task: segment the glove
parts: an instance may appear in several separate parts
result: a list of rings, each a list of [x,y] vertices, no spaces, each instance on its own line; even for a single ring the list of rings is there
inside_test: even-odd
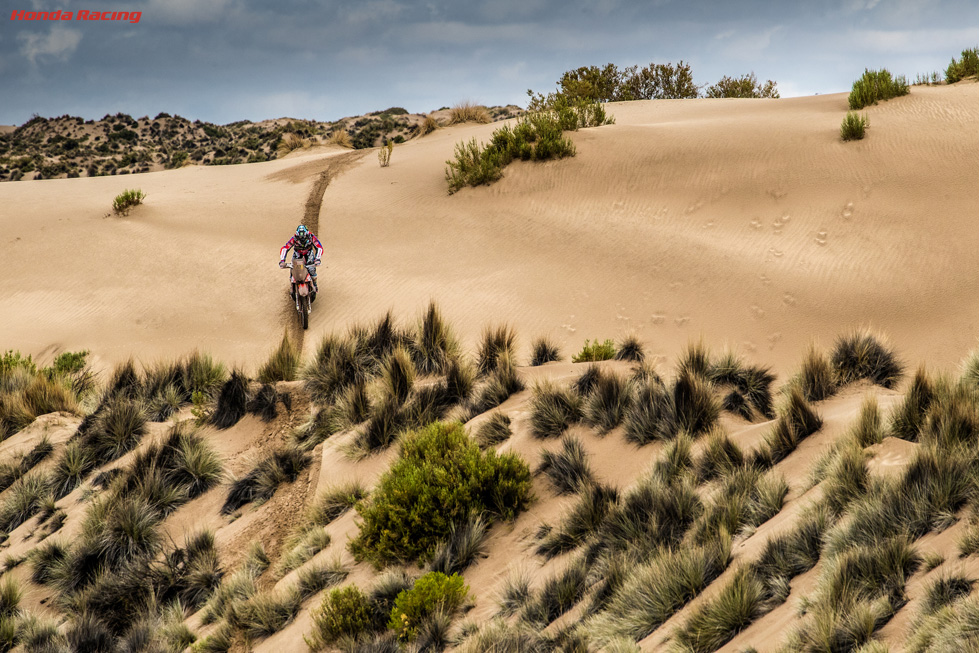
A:
[[[319,266],[321,265],[321,261],[320,259],[316,259],[314,262],[314,266]]]
[[[280,260],[279,265],[280,268],[286,268],[287,266],[285,260]]]

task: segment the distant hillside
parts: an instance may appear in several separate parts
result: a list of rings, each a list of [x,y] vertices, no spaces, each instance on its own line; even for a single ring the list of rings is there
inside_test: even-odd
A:
[[[0,130],[0,181],[8,181],[131,174],[180,167],[187,164],[218,165],[259,162],[277,158],[281,141],[288,133],[314,143],[325,142],[340,130],[346,130],[355,149],[374,147],[387,137],[399,143],[419,135],[427,114],[411,114],[398,106],[380,111],[330,122],[282,118],[257,122],[241,121],[225,125],[217,125],[162,113],[153,118],[145,117],[135,119],[123,112],[95,121],[67,115],[55,118],[35,117],[16,129]],[[511,105],[487,110],[494,121],[512,118],[521,113],[521,108]],[[438,120],[449,114],[447,107],[428,114]]]

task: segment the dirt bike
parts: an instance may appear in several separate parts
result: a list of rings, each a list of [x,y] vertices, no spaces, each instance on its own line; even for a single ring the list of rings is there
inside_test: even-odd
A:
[[[308,328],[310,310],[317,293],[315,282],[306,265],[301,259],[294,262],[287,264],[283,267],[291,269],[291,283],[290,296],[294,300],[296,309],[299,314],[303,330]]]

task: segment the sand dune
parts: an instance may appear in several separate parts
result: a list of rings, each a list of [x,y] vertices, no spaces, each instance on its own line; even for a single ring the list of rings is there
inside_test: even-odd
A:
[[[847,102],[843,94],[771,101],[735,100],[653,101],[609,105],[617,124],[572,133],[579,155],[566,161],[511,164],[500,183],[447,196],[443,166],[461,139],[487,139],[496,125],[451,127],[398,147],[385,170],[369,155],[330,183],[323,198],[319,234],[325,246],[324,292],[313,313],[307,341],[393,307],[398,315],[413,315],[433,297],[472,343],[488,320],[510,321],[525,338],[551,334],[570,352],[588,338],[616,338],[633,330],[658,354],[671,357],[692,337],[739,347],[751,357],[787,370],[811,337],[827,345],[843,329],[869,325],[887,334],[911,362],[952,363],[977,342],[978,86],[970,83],[946,87],[914,87],[911,94],[868,109],[872,126],[864,142],[841,143],[836,133]],[[286,277],[274,266],[278,249],[302,218],[309,189],[339,151],[314,150],[269,163],[178,170],[132,176],[3,184],[0,188],[4,258],[0,262],[0,332],[5,346],[44,356],[58,349],[88,348],[108,364],[133,356],[150,359],[203,347],[223,359],[254,367],[285,327],[297,322],[284,296]],[[147,192],[146,204],[125,217],[107,216],[113,195],[132,186]],[[51,263],[46,275],[36,271],[40,261]]]

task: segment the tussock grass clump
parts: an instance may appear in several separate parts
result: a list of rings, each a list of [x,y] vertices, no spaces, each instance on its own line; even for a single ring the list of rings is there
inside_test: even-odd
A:
[[[663,483],[672,483],[681,479],[694,470],[694,462],[692,457],[693,439],[687,433],[680,433],[664,447],[661,455],[654,464],[651,477]]]
[[[879,102],[901,96],[909,94],[909,86],[904,76],[893,77],[890,72],[885,69],[875,71],[866,69],[862,77],[855,81],[848,97],[849,108],[854,111]]]
[[[314,357],[302,372],[305,387],[315,404],[330,404],[349,386],[365,382],[370,378],[369,367],[371,362],[366,351],[358,349],[357,344],[352,338],[344,338],[334,335],[329,335],[322,340]]]
[[[48,480],[55,498],[59,499],[67,495],[82,483],[84,479],[97,465],[96,458],[88,448],[84,447],[80,441],[69,441],[55,465]]]
[[[961,597],[971,593],[976,582],[961,574],[942,575],[934,580],[928,586],[920,608],[923,615],[930,615],[934,614],[944,607],[954,603]]]
[[[199,393],[208,396],[212,396],[216,394],[227,377],[227,373],[223,364],[212,359],[210,355],[194,351],[185,361],[182,372],[182,386],[189,397]]]
[[[522,617],[525,621],[542,626],[548,625],[570,609],[583,598],[588,588],[588,566],[583,556],[571,562],[562,572],[547,579],[540,591],[525,606]]]
[[[633,401],[632,387],[630,382],[613,373],[600,373],[592,393],[586,398],[585,421],[603,433],[607,432],[620,424]]]
[[[422,136],[428,135],[441,127],[438,121],[431,115],[426,115],[420,127],[419,135]]]
[[[517,371],[512,358],[508,353],[502,353],[499,357],[495,368],[487,380],[477,392],[470,405],[470,415],[475,416],[499,406],[513,394],[524,390],[525,386]]]
[[[434,571],[449,575],[462,572],[479,557],[485,557],[483,544],[487,533],[488,524],[482,516],[472,515],[464,522],[451,524],[449,533],[446,539],[436,550],[432,560],[429,565],[430,571]]]
[[[884,430],[877,401],[873,395],[869,395],[862,403],[858,419],[851,430],[850,436],[857,445],[863,448],[880,443],[884,437]]]
[[[349,574],[349,569],[337,558],[331,563],[317,563],[305,566],[299,570],[297,587],[303,600],[307,599],[327,587],[343,582]]]
[[[546,338],[543,337],[536,339],[532,345],[532,357],[530,363],[531,366],[539,366],[547,363],[561,360],[560,350],[557,344]]]
[[[358,482],[354,481],[345,484],[334,486],[318,496],[307,510],[307,516],[311,523],[317,526],[325,526],[344,514],[367,496],[367,492]]]
[[[703,515],[694,525],[692,533],[695,540],[699,542],[706,542],[721,529],[733,534],[746,527],[753,528],[763,523],[779,512],[788,489],[784,479],[778,475],[765,475],[757,467],[739,467],[721,479],[721,487],[712,498]]]
[[[581,351],[577,354],[573,356],[573,363],[592,362],[614,359],[617,350],[614,343],[610,338],[600,343],[597,339],[593,341],[586,340]]]
[[[485,106],[479,105],[467,100],[464,100],[454,105],[450,110],[448,121],[450,125],[460,124],[467,122],[474,122],[482,124],[486,124],[491,122],[490,114]]]
[[[587,624],[593,634],[602,638],[625,637],[638,641],[653,632],[718,577],[728,565],[731,557],[731,539],[723,534],[718,538],[703,546],[686,547],[678,550],[665,550],[634,570],[624,584],[614,592],[608,601],[606,610],[590,619]]]
[[[800,441],[817,431],[822,425],[822,419],[804,399],[801,391],[797,387],[792,387],[785,407],[777,422],[765,437],[764,444],[761,450],[756,453],[756,463],[763,466],[769,466],[774,465],[782,460],[795,450]]]
[[[586,369],[574,382],[572,386],[576,393],[581,397],[585,398],[592,394],[596,387],[603,370],[599,365],[592,363]]]
[[[517,569],[506,578],[498,603],[498,616],[510,616],[524,609],[532,597],[532,592],[530,586],[531,580],[527,571],[523,569]]]
[[[281,448],[262,461],[246,475],[233,483],[221,511],[225,515],[233,513],[245,504],[256,501],[261,502],[271,498],[280,484],[295,481],[299,474],[311,462],[308,455],[296,449]]]
[[[302,596],[298,587],[292,587],[273,593],[257,594],[247,601],[231,604],[228,616],[228,623],[243,634],[247,641],[252,641],[272,635],[281,630],[293,620],[298,613],[302,602]]]
[[[383,476],[370,498],[357,504],[356,508],[363,521],[358,535],[350,544],[350,549],[359,560],[367,559],[378,564],[390,561],[430,559],[439,543],[449,535],[451,525],[466,520],[471,513],[487,512],[491,516],[510,520],[525,508],[530,499],[530,471],[525,463],[512,453],[499,456],[491,449],[483,452],[468,437],[461,424],[435,423],[406,437],[402,443],[400,457]]]
[[[496,370],[501,355],[505,354],[511,358],[515,359],[516,334],[512,328],[506,325],[501,325],[494,328],[485,328],[482,335],[477,357],[478,361],[477,371],[480,376],[487,376]]]
[[[311,559],[317,554],[329,546],[331,539],[330,535],[319,526],[307,525],[304,529],[288,538],[285,544],[286,552],[280,559],[276,569],[276,576],[280,578],[293,570],[298,568]]]
[[[494,412],[487,420],[480,425],[474,437],[481,448],[491,447],[501,443],[509,439],[512,434],[510,417],[500,412]]]
[[[733,578],[710,601],[703,603],[676,633],[676,641],[687,650],[697,653],[709,653],[718,649],[730,640],[742,629],[763,613],[764,587],[750,567],[743,567],[738,570]]]
[[[701,454],[694,464],[694,472],[699,481],[704,481],[729,474],[744,464],[745,458],[739,446],[729,438],[723,430],[715,429],[710,435]]]
[[[7,619],[17,616],[19,608],[18,607],[23,596],[23,592],[16,580],[12,577],[7,577],[0,585],[0,619]]]
[[[695,436],[709,432],[714,426],[720,414],[720,405],[715,397],[709,382],[694,374],[686,368],[682,368],[672,388],[673,410],[672,433],[682,430]]]
[[[855,446],[841,448],[837,453],[829,466],[824,484],[824,495],[827,505],[835,514],[839,515],[843,513],[851,502],[863,496],[868,492],[870,479],[866,462],[867,456],[863,450]]]
[[[637,362],[644,362],[645,356],[643,346],[638,337],[634,334],[629,334],[619,344],[614,359]]]
[[[39,472],[35,472],[23,476],[6,491],[4,500],[0,507],[0,532],[8,532],[22,524],[40,511],[43,503],[50,491],[45,476]]]
[[[891,389],[901,377],[903,369],[895,354],[891,351],[873,334],[868,331],[859,331],[837,338],[831,357],[831,362],[840,384],[847,384],[862,379],[869,379],[872,383]]]
[[[357,448],[366,453],[372,453],[386,448],[392,444],[400,433],[408,426],[408,416],[394,397],[388,396],[373,408],[370,416],[358,434],[356,442]]]
[[[619,495],[616,489],[597,483],[588,483],[580,491],[579,499],[569,512],[563,517],[557,528],[549,528],[542,538],[536,550],[539,555],[551,558],[576,548],[584,544],[589,536],[596,532],[603,523],[611,508],[617,503]]]
[[[28,557],[32,570],[31,578],[32,582],[42,585],[46,584],[52,580],[52,571],[55,566],[66,559],[70,548],[60,541],[49,541],[32,550]]]
[[[833,522],[833,516],[824,506],[818,505],[804,513],[793,528],[777,537],[768,540],[761,554],[753,564],[753,568],[765,587],[765,595],[768,602],[781,603],[789,596],[790,590],[789,582],[792,578],[813,568],[819,562],[823,534]]]
[[[902,402],[892,413],[890,422],[889,435],[909,441],[917,441],[920,429],[926,417],[927,412],[934,399],[933,385],[924,368],[920,366],[917,370],[907,390]]]
[[[329,144],[337,145],[347,149],[353,149],[354,146],[349,133],[343,125],[342,125],[330,134],[328,141]]]
[[[284,333],[281,342],[265,364],[259,370],[257,380],[262,383],[274,383],[280,381],[295,381],[300,361],[300,354],[296,347],[289,338],[287,333]]]
[[[145,193],[138,189],[127,189],[114,198],[112,207],[114,212],[118,215],[127,215],[130,210],[136,206],[140,205],[146,197]]]
[[[264,383],[251,399],[247,402],[246,407],[247,412],[258,415],[265,422],[271,422],[279,415],[277,404],[281,402],[288,406],[291,402],[290,395],[288,394],[279,393],[274,385],[269,383]]]
[[[561,442],[562,446],[560,451],[554,452],[547,450],[542,451],[541,460],[536,472],[546,474],[557,494],[567,494],[576,492],[586,484],[591,483],[593,479],[593,474],[587,460],[588,455],[579,439],[567,435]]]
[[[221,387],[215,408],[209,419],[210,423],[219,429],[227,429],[236,424],[246,413],[248,398],[248,379],[243,373],[236,369],[232,373],[230,377]]]
[[[415,369],[409,354],[403,349],[398,349],[385,357],[382,367],[382,380],[384,395],[384,399],[399,405],[403,404],[408,398],[415,380]]]
[[[425,312],[419,320],[415,344],[412,348],[412,353],[416,368],[420,374],[446,373],[451,363],[459,358],[459,342],[451,326],[446,321],[435,303],[431,301]]]
[[[950,63],[945,72],[945,76],[946,82],[950,84],[955,83],[965,78],[978,75],[978,48],[974,47],[975,48],[963,50],[960,59],[952,58]]]
[[[801,363],[799,372],[791,381],[792,385],[798,387],[805,399],[810,402],[823,400],[835,394],[837,390],[837,384],[834,369],[826,355],[817,349],[814,344],[810,343]]]
[[[840,128],[841,141],[862,140],[865,136],[865,132],[870,123],[868,116],[848,111],[842,121]]]
[[[660,379],[656,378],[639,381],[633,402],[627,409],[624,416],[625,439],[641,447],[655,440],[668,439],[674,434],[674,409],[671,394]]]
[[[978,636],[978,625],[980,618],[976,596],[964,596],[950,604],[942,607],[930,614],[923,614],[914,623],[905,650],[911,653],[939,653],[943,651],[965,652],[977,649],[980,644]]]

